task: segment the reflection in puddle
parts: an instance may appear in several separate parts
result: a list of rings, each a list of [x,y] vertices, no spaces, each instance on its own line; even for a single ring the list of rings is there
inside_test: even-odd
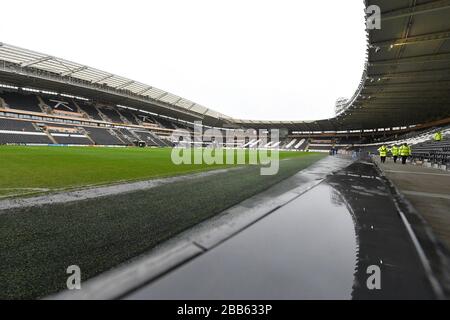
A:
[[[435,297],[414,246],[399,216],[391,195],[373,166],[366,163],[356,162],[340,172],[329,176],[325,181],[225,242],[148,285],[127,296],[128,299],[308,299],[428,299]],[[368,290],[366,283],[368,277],[367,268],[374,265],[380,268],[382,276],[382,290]]]
[[[214,249],[195,259],[149,286],[138,291],[128,298],[165,299],[324,299],[351,299],[356,262],[357,248],[354,224],[352,218],[338,193],[329,185],[321,184],[246,230]]]

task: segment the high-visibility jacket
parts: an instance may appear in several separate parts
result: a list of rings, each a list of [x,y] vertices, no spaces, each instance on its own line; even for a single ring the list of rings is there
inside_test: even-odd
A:
[[[386,157],[387,155],[388,150],[386,146],[381,146],[378,150],[381,157]]]
[[[399,153],[400,151],[400,156],[410,156],[412,152],[411,148],[410,147],[406,145],[402,145],[400,148]]]
[[[435,133],[434,138],[435,141],[441,141],[442,139],[442,132],[439,131]]]
[[[391,149],[391,152],[393,156],[398,156],[399,154],[399,148],[397,146],[393,146]]]

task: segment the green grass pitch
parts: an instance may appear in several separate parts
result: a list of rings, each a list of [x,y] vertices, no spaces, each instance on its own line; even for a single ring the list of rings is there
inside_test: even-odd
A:
[[[157,149],[145,148],[106,148],[84,147],[37,147],[15,146],[0,146],[0,197],[39,193],[47,190],[52,191],[59,189],[75,188],[86,186],[107,184],[124,181],[140,180],[177,175],[226,167],[226,165],[208,165],[204,164],[196,165],[174,165],[171,160],[171,148],[161,148]],[[301,156],[305,153],[297,152],[280,152],[280,159]]]
[[[324,154],[288,152],[279,155],[286,160],[280,162],[279,172],[272,176],[261,176],[259,166],[249,165],[240,169],[217,173],[211,176],[200,176],[182,181],[173,182],[153,188],[80,201],[11,209],[0,211],[0,299],[18,299],[41,298],[65,288],[67,277],[66,270],[69,265],[77,265],[81,267],[83,281],[147,252],[164,241],[197,224],[265,190],[323,158]],[[16,147],[0,147],[0,188],[43,188],[56,189],[127,180],[140,179],[186,173],[220,167],[209,167],[201,165],[174,166],[170,160],[170,149],[98,148]]]

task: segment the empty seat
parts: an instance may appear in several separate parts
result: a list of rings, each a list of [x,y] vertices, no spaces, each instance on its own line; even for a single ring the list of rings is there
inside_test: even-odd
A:
[[[18,120],[0,118],[0,130],[19,131],[23,131],[36,132],[36,130],[32,124],[31,122]]]
[[[97,145],[125,145],[125,143],[120,140],[109,132],[108,129],[99,128],[85,127],[85,129],[88,133],[91,138],[95,141]]]
[[[17,93],[15,92],[6,92],[1,94],[1,96],[9,107],[14,109],[18,109],[26,111],[38,112],[41,113],[42,111],[39,105],[39,101],[35,95]]]

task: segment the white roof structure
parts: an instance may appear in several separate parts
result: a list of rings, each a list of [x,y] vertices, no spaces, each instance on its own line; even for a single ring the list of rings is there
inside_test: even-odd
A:
[[[101,70],[77,63],[45,54],[14,46],[0,42],[0,61],[16,64],[22,68],[31,68],[52,73],[61,77],[84,81],[92,84],[96,84],[108,87],[115,90],[126,91],[142,97],[147,98],[170,105],[174,107],[181,108],[203,115],[215,118],[230,119],[230,117],[184,98],[158,88]]]
[[[278,128],[302,132],[320,132],[366,130],[405,127],[450,118],[450,0],[425,0],[417,1],[395,0],[364,0],[366,7],[376,5],[380,7],[383,26],[380,30],[367,28],[367,39],[366,62],[360,83],[353,96],[343,105],[342,110],[332,118],[307,121],[267,121],[240,119],[235,119],[186,99],[157,88],[103,71],[55,57],[0,43],[0,80],[9,85],[38,87],[68,93],[148,111],[188,121],[201,120],[205,125],[219,127],[265,129]],[[329,59],[333,58],[331,49]],[[366,20],[371,16],[366,13]]]

